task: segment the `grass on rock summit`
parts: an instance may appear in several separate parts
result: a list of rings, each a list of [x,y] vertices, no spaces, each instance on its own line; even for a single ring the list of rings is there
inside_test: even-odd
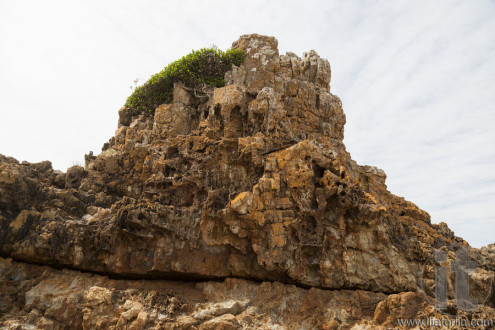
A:
[[[174,83],[179,82],[188,88],[201,90],[205,87],[221,87],[225,85],[224,76],[227,71],[231,70],[232,65],[240,66],[243,62],[245,57],[245,51],[237,49],[229,49],[226,51],[219,50],[215,48],[205,48],[194,51],[178,60],[171,63],[160,72],[154,75],[145,83],[141,86],[138,86],[131,95],[127,98],[125,106],[132,115],[143,114],[153,115],[156,107],[162,104],[172,102]]]

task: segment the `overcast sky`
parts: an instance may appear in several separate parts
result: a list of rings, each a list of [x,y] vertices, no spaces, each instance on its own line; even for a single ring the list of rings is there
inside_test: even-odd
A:
[[[430,213],[434,222],[445,221],[459,235],[476,247],[495,242],[495,13],[495,2],[486,0],[458,1],[248,1],[66,1],[28,1],[0,0],[0,153],[31,162],[51,160],[55,168],[63,171],[75,164],[83,164],[83,155],[91,150],[98,154],[103,144],[112,136],[117,125],[117,112],[131,92],[130,87],[135,78],[145,80],[168,64],[195,49],[213,45],[226,50],[241,34],[258,33],[278,38],[280,54],[291,51],[299,55],[312,49],[331,62],[332,70],[331,91],[342,99],[346,115],[345,144],[358,164],[374,165],[385,170],[390,191],[413,202]]]

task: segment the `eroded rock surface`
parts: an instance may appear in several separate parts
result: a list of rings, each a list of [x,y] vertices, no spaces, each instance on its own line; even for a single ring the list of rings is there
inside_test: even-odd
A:
[[[443,246],[467,246],[466,242],[454,235],[445,224],[431,224],[429,215],[414,204],[390,193],[385,185],[386,173],[374,167],[356,165],[342,143],[345,119],[340,98],[330,93],[330,63],[311,50],[301,58],[293,54],[279,55],[276,38],[257,35],[245,35],[232,45],[247,52],[245,63],[226,74],[227,86],[213,89],[208,98],[199,98],[177,84],[173,103],[158,106],[153,117],[133,116],[121,108],[118,128],[99,156],[87,155],[85,168],[76,166],[63,173],[52,170],[50,162],[31,164],[0,155],[0,249],[2,261],[4,299],[0,302],[4,325],[29,324],[45,327],[153,327],[246,328],[266,327],[311,328],[390,325],[398,318],[392,304],[416,305],[407,315],[433,315],[423,293],[433,296],[435,269],[429,262],[434,251]],[[473,297],[485,302],[485,315],[493,314],[495,296],[490,289],[495,269],[493,246],[470,252],[480,267],[473,279]],[[127,280],[114,280],[75,271],[79,270]],[[40,264],[70,270],[61,271],[22,263]],[[292,311],[304,311],[306,316],[300,319]],[[174,285],[184,291],[169,291]],[[456,258],[450,247],[449,260]],[[164,282],[131,280],[158,279]],[[169,281],[197,281],[188,284]]]

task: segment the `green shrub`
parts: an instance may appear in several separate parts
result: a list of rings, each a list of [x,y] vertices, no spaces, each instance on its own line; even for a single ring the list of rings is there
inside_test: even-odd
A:
[[[141,86],[137,87],[134,91],[127,99],[125,105],[129,112],[134,115],[143,113],[153,115],[156,107],[162,104],[172,102],[173,88],[175,82],[180,82],[187,87],[192,88],[200,88],[207,86],[221,87],[225,85],[224,76],[227,71],[231,70],[232,64],[239,66],[244,61],[245,55],[244,51],[237,49],[228,49],[226,52],[212,48],[204,48],[199,50],[195,51],[168,65],[160,72],[154,75],[145,83]]]

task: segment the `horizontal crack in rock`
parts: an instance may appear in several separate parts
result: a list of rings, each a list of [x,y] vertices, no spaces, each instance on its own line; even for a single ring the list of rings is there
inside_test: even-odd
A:
[[[5,258],[9,258],[16,262],[36,266],[49,267],[60,271],[64,270],[73,271],[89,274],[107,277],[107,278],[117,280],[127,280],[138,281],[142,280],[151,281],[156,280],[184,282],[193,282],[197,283],[208,282],[222,282],[228,279],[236,279],[249,281],[257,283],[270,282],[277,282],[286,285],[291,285],[299,288],[308,290],[313,288],[328,291],[363,291],[377,293],[382,293],[387,295],[400,293],[402,291],[392,292],[387,292],[368,290],[355,287],[329,288],[318,286],[311,286],[293,282],[260,280],[255,278],[238,276],[225,276],[223,277],[207,276],[199,274],[168,272],[160,272],[140,275],[136,274],[117,273],[113,272],[95,271],[80,268],[72,266],[57,264],[47,264],[39,262],[33,262],[1,254],[0,257]]]

